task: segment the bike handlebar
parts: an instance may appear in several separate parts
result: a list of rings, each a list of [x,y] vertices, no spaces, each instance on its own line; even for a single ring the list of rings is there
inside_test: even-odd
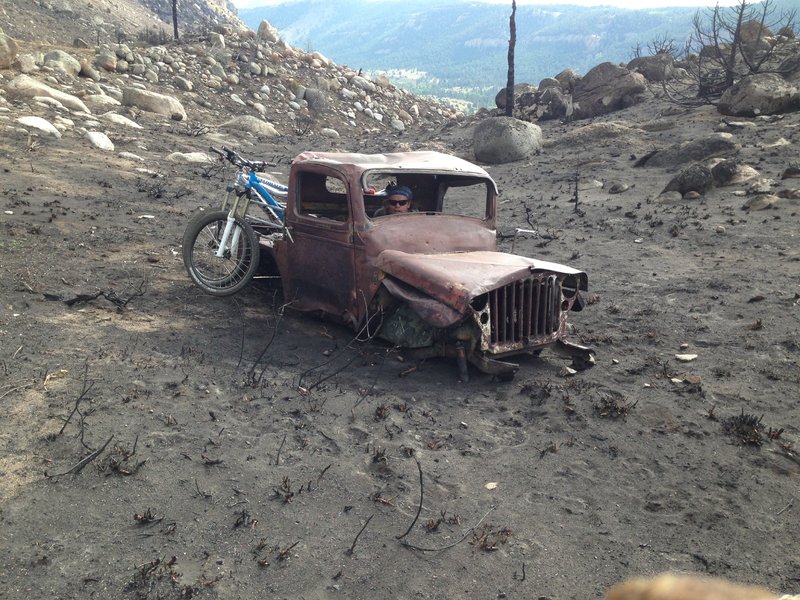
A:
[[[222,159],[227,160],[232,164],[238,167],[246,167],[254,171],[263,171],[270,166],[275,166],[274,164],[263,161],[254,162],[246,159],[234,151],[223,146],[221,150],[211,146],[209,150],[219,155]]]

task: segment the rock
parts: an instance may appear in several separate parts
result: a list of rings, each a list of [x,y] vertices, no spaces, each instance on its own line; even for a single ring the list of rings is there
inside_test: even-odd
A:
[[[79,98],[52,88],[41,82],[23,74],[18,76],[8,84],[7,89],[10,96],[15,97],[24,97],[31,98],[35,96],[44,96],[54,98],[70,110],[82,112],[91,113],[88,107]]]
[[[179,89],[183,91],[193,91],[193,82],[190,80],[180,76],[176,76],[174,79],[175,86]]]
[[[605,114],[631,106],[640,102],[646,97],[647,91],[646,81],[643,75],[632,72],[625,68],[607,62],[596,66],[575,84],[575,88],[573,96],[575,102],[574,119],[583,119]]]
[[[118,155],[120,158],[137,161],[138,162],[145,162],[144,158],[140,156],[130,152],[120,152]]]
[[[117,65],[117,57],[115,53],[108,49],[99,49],[94,61],[96,66],[108,72],[115,72]]]
[[[18,51],[18,45],[13,38],[5,34],[0,29],[0,69],[7,69],[11,67],[16,60]]]
[[[768,209],[775,205],[779,199],[777,196],[770,194],[759,194],[749,198],[742,206],[742,210],[754,211]]]
[[[800,52],[792,53],[782,61],[778,67],[777,70],[783,77],[790,81],[795,81],[800,75]]]
[[[661,193],[672,191],[676,191],[685,196],[687,192],[693,191],[702,194],[709,190],[713,185],[713,179],[711,171],[705,166],[698,164],[694,164],[672,179],[662,191]]]
[[[100,81],[101,77],[99,72],[92,66],[90,62],[85,59],[80,61],[80,68],[79,75],[93,80],[94,81]]]
[[[218,63],[214,63],[216,64],[211,65],[209,69],[210,73],[216,77],[222,80],[226,79],[227,75],[223,67]]]
[[[32,128],[51,137],[58,139],[62,137],[61,132],[51,123],[43,118],[35,116],[24,116],[16,119],[15,121],[28,128]]]
[[[130,119],[122,115],[118,114],[114,112],[107,112],[100,116],[113,123],[120,125],[137,129],[142,129],[142,126]]]
[[[711,170],[715,186],[721,187],[738,184],[759,176],[758,171],[745,164],[741,164],[735,160],[730,159],[728,160],[722,160],[712,167]]]
[[[535,86],[527,83],[514,84],[514,97],[517,98],[524,93],[530,92],[534,93],[537,91]],[[506,107],[506,98],[507,88],[505,87],[499,91],[495,97],[495,106],[502,109]]]
[[[167,160],[174,162],[200,164],[214,162],[213,158],[207,154],[202,152],[195,152],[187,153],[175,152],[167,155]]]
[[[329,128],[325,128],[321,129],[320,134],[328,138],[333,138],[333,139],[341,137],[340,136],[340,134],[335,129]]]
[[[289,89],[293,94],[296,101],[303,100],[306,92],[306,87],[300,83],[296,81],[291,81],[289,85]]]
[[[122,104],[128,106],[134,106],[146,111],[164,115],[178,121],[187,119],[187,115],[183,106],[176,98],[169,96],[132,87],[127,87],[123,89]]]
[[[405,125],[402,120],[399,119],[399,118],[395,118],[390,120],[390,126],[394,129],[401,132],[405,130]]]
[[[127,61],[132,61],[132,53],[129,47],[125,44],[118,44],[114,50],[116,54],[120,59],[124,59]]]
[[[656,201],[661,204],[668,204],[681,201],[683,196],[680,192],[676,191],[670,191],[666,192],[662,192],[657,198]]]
[[[574,85],[582,78],[573,70],[569,68],[566,68],[554,77],[560,84],[562,90],[569,91],[574,90]]]
[[[407,112],[403,109],[399,109],[398,112],[398,116],[404,123],[408,124],[412,124],[414,121],[413,117]]]
[[[63,132],[64,130],[74,128],[75,124],[73,120],[60,116],[56,116],[54,119],[54,123],[57,128]]]
[[[355,86],[369,93],[373,93],[377,90],[375,84],[361,76],[355,75],[350,79],[350,83]]]
[[[557,79],[550,77],[546,77],[539,82],[538,89],[539,91],[543,91],[550,88],[560,88],[561,84]]]
[[[539,151],[542,145],[542,133],[540,128],[534,124],[509,117],[494,117],[482,120],[476,125],[473,136],[473,146],[476,159],[483,162],[491,164],[505,163],[525,159]]]
[[[699,139],[676,144],[665,149],[657,152],[644,162],[647,167],[671,167],[693,161],[700,161],[717,156],[723,156],[732,154],[740,150],[741,146],[736,142],[731,134],[718,132]]]
[[[536,107],[536,115],[539,120],[547,120],[568,117],[572,117],[574,113],[574,104],[572,101],[572,97],[564,93],[558,86],[552,86],[545,89],[538,95]]]
[[[714,186],[723,186],[730,185],[736,173],[738,166],[737,161],[730,159],[728,160],[723,160],[711,168]]]
[[[308,104],[308,109],[316,113],[322,113],[327,107],[327,99],[325,93],[317,89],[309,88],[305,90],[304,98]]]
[[[84,96],[83,100],[90,106],[96,109],[100,109],[115,106],[119,106],[122,104],[118,100],[110,96],[103,94],[93,94]]]
[[[633,58],[627,65],[628,70],[639,72],[650,82],[662,82],[673,78],[674,60],[671,54],[665,53],[661,53],[650,56]]]
[[[88,42],[83,39],[79,37],[74,38],[74,39],[72,44],[74,48],[85,49],[91,48]]]
[[[251,133],[257,136],[264,137],[276,137],[280,135],[273,125],[254,116],[248,115],[243,115],[232,119],[222,124],[220,128],[244,132]]]
[[[332,63],[330,60],[319,52],[315,51],[311,55],[314,59],[319,61],[323,65],[326,67],[330,67]]]
[[[108,151],[114,151],[114,145],[105,133],[94,131],[88,131],[84,136],[92,146],[98,149]]]
[[[751,182],[748,186],[746,192],[749,195],[767,194],[771,193],[774,184],[773,180],[766,178],[762,178]]]
[[[35,59],[32,55],[28,54],[23,54],[18,56],[17,61],[17,67],[20,72],[26,74],[31,73],[39,69],[36,65]],[[0,58],[0,63],[2,60]],[[1,64],[0,68],[2,68]]]
[[[262,42],[275,43],[279,41],[278,30],[266,20],[263,20],[260,24],[257,32],[256,39]]]
[[[66,110],[66,107],[57,100],[53,98],[48,97],[44,96],[38,96],[33,98],[35,103],[40,106],[52,108],[56,110]]]
[[[609,194],[616,194],[623,193],[629,189],[631,189],[629,185],[623,182],[619,182],[615,181],[610,183],[607,190]]]
[[[208,39],[212,46],[212,50],[220,49],[224,49],[226,48],[224,35],[216,32],[210,32],[208,35]]]
[[[793,178],[800,178],[800,164],[792,164],[783,171],[780,178],[782,179]]]
[[[752,19],[742,23],[740,29],[740,39],[743,44],[747,46],[751,46],[767,37],[773,37],[774,35],[770,29],[759,21],[754,19]]]
[[[71,75],[76,76],[80,73],[81,67],[80,63],[78,60],[68,53],[60,50],[54,50],[44,55],[44,65],[52,68],[61,70]]]
[[[777,74],[769,73],[760,73],[743,78],[724,92],[717,106],[719,112],[726,115],[739,116],[752,116],[777,114],[800,109],[800,91]]]

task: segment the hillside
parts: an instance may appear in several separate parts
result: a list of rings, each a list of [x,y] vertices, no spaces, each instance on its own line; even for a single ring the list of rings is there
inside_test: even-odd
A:
[[[290,43],[299,47],[321,51],[336,61],[372,72],[388,72],[399,84],[417,93],[468,100],[477,106],[493,106],[494,95],[506,83],[509,6],[495,4],[444,2],[370,2],[363,0],[342,5],[322,4],[306,1],[240,11],[242,19],[253,29],[263,19],[268,19]],[[521,5],[517,9],[516,81],[536,84],[568,67],[583,73],[602,61],[626,62],[632,58],[634,48],[658,37],[684,39],[690,30],[694,9],[626,10],[608,7]]]
[[[337,61],[370,72],[386,72],[400,85],[416,93],[467,100],[475,107],[493,107],[494,95],[506,82],[510,5],[442,0],[427,2],[421,0],[372,2],[364,0],[340,3],[297,0],[272,6],[240,10],[241,19],[254,30],[263,19],[269,20],[289,43],[307,50],[317,50]],[[534,84],[567,68],[583,74],[600,62],[626,62],[633,58],[635,49],[658,39],[673,39],[680,49],[691,31],[695,8],[624,9],[611,7],[520,5],[517,9],[516,81]],[[773,0],[772,5],[779,12],[794,7],[790,0]]]
[[[541,144],[521,161],[483,164],[498,186],[497,249],[586,271],[589,285],[584,309],[570,314],[569,339],[595,349],[595,367],[577,372],[553,349],[522,358],[515,380],[502,382],[474,370],[464,383],[453,359],[426,358],[295,309],[275,279],[260,279],[232,298],[210,297],[191,284],[182,261],[182,236],[192,216],[217,208],[236,172],[213,159],[208,146],[230,146],[251,159],[270,161],[269,176],[286,184],[292,159],[301,152],[438,150],[476,163],[476,129],[495,113],[464,114],[316,53],[286,44],[266,25],[258,33],[219,23],[184,32],[179,42],[140,38],[132,32],[168,25],[132,0],[72,0],[70,7],[20,0],[0,10],[0,582],[0,597],[11,599],[213,600],[282,598],[431,600],[504,598],[642,600],[644,591],[607,595],[621,581],[675,571],[757,585],[758,590],[719,587],[725,600],[769,600],[800,591],[798,484],[800,480],[800,248],[797,243],[800,208],[800,41],[784,36],[790,63],[782,113],[725,116],[714,106],[678,106],[639,73],[625,73],[638,87],[622,106],[604,103],[603,86],[587,85],[610,111],[587,118],[539,121]],[[705,587],[660,586],[659,600],[709,600]],[[335,223],[341,246],[354,252],[361,232],[351,223]],[[705,176],[682,192],[672,187],[689,172]],[[384,219],[436,219],[443,215],[418,213]],[[122,45],[114,38],[117,25],[132,33]],[[86,29],[103,21],[99,43]],[[409,287],[408,297],[425,301],[424,293]]]

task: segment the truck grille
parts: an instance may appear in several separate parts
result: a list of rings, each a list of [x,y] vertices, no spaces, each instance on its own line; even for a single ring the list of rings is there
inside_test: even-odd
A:
[[[513,282],[501,288],[489,292],[488,306],[490,317],[490,350],[497,352],[507,351],[526,346],[550,342],[555,334],[559,333],[561,325],[561,285],[555,274],[539,274],[526,279]]]

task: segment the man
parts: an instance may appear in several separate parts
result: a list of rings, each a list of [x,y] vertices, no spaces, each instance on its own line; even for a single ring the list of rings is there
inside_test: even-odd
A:
[[[383,202],[383,206],[376,211],[374,215],[375,217],[413,212],[412,204],[413,198],[413,194],[411,190],[408,186],[396,185],[392,185],[387,187],[385,191],[386,195]]]

